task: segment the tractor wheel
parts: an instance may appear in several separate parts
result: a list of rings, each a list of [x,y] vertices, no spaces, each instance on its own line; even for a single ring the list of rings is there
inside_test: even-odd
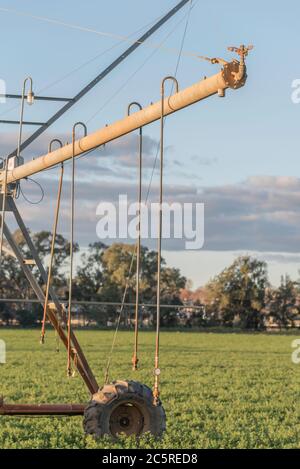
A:
[[[166,417],[165,412],[161,404],[157,405],[153,405],[153,395],[151,389],[145,385],[135,381],[116,381],[106,385],[93,395],[92,399],[85,410],[83,425],[85,433],[100,437],[104,435],[109,435],[116,439],[120,433],[127,436],[134,435],[138,436],[145,432],[149,432],[155,436],[161,436],[166,427]]]

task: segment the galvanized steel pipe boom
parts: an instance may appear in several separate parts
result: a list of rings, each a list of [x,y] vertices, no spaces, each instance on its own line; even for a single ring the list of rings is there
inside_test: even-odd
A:
[[[169,115],[216,94],[223,96],[227,88],[237,89],[243,86],[246,81],[246,67],[244,61],[244,56],[242,55],[240,61],[234,60],[225,64],[219,72],[210,77],[205,78],[191,86],[176,93],[169,97],[165,98],[164,105],[164,117]],[[100,146],[108,143],[133,131],[150,124],[161,118],[161,100],[133,114],[104,127],[90,134],[85,137],[75,141],[74,146],[74,152],[75,156],[81,155]],[[63,147],[45,154],[8,172],[7,177],[7,185],[40,172],[72,158],[73,152],[73,144],[68,144]],[[3,184],[4,178],[4,171],[0,171],[0,184]]]

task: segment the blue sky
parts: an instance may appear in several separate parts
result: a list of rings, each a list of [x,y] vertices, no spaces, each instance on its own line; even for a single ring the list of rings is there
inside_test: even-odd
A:
[[[254,44],[255,48],[248,57],[248,82],[242,90],[228,92],[225,100],[214,97],[182,111],[168,119],[165,136],[167,148],[166,187],[190,188],[189,200],[203,200],[207,208],[206,241],[202,252],[188,253],[164,245],[166,258],[171,264],[180,266],[187,276],[192,278],[195,286],[202,284],[241,252],[254,253],[268,261],[271,281],[278,284],[281,273],[289,273],[296,279],[300,259],[298,255],[300,216],[298,208],[300,199],[298,127],[300,106],[291,102],[292,81],[300,77],[300,68],[298,61],[300,4],[294,0],[284,2],[254,1],[242,4],[236,0],[194,1],[195,6],[190,17],[183,50],[213,57],[217,56],[229,59],[234,56],[225,50],[228,45]],[[0,1],[1,40],[3,46],[1,76],[7,83],[7,93],[20,92],[23,79],[28,75],[33,76],[35,90],[49,95],[72,96],[128,45],[115,38],[56,24],[1,10],[5,8],[60,21],[97,31],[127,36],[153,21],[176,4],[176,0],[154,1],[138,0],[85,1],[12,1]],[[56,134],[68,139],[73,123],[79,119],[87,123],[90,132],[123,116],[130,101],[137,100],[145,105],[158,99],[161,77],[174,73],[178,54],[154,48],[165,39],[164,48],[179,50],[189,7],[185,7],[143,46],[52,127],[50,131],[23,155],[30,158],[46,151],[48,141]],[[109,155],[95,154],[88,163],[84,158],[80,163],[82,178],[102,187],[123,184],[133,191],[135,172],[127,160],[117,160],[121,155],[116,145],[111,161]],[[46,188],[45,206],[41,207],[29,206],[20,201],[32,229],[45,228],[52,215],[53,195],[56,191],[55,178],[40,176]],[[183,54],[177,74],[181,89],[218,71],[220,67]],[[57,108],[56,104],[37,103],[26,111],[26,118],[45,120]],[[91,227],[95,217],[90,185],[79,188],[80,202],[92,212],[87,216]],[[1,125],[3,152],[16,147],[16,129]],[[148,141],[148,157],[151,164],[158,138],[158,124],[145,128]],[[13,101],[0,105],[1,118],[18,118],[18,108],[8,111],[17,104]],[[62,81],[62,77],[112,46],[116,46]],[[83,244],[87,243],[89,232],[81,232],[82,219],[78,217],[78,239]],[[127,140],[126,157],[134,152],[134,140]],[[49,209],[47,221],[38,215]],[[35,187],[28,185],[27,194],[34,194]],[[138,69],[137,73],[128,81],[129,77]],[[145,180],[150,178],[146,169]]]

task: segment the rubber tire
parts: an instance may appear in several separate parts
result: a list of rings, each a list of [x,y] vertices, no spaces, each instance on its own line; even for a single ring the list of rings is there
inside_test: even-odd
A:
[[[123,404],[131,404],[138,408],[143,417],[142,425],[142,429],[136,436],[149,432],[156,437],[161,437],[166,428],[166,415],[163,407],[160,402],[156,405],[153,404],[153,397],[152,390],[147,386],[141,383],[134,381],[115,381],[110,384],[106,385],[93,395],[92,399],[85,409],[83,424],[85,434],[92,435],[98,438],[105,435],[109,435],[113,438],[117,438],[117,435],[113,434],[110,427],[110,418],[114,410],[119,406]]]

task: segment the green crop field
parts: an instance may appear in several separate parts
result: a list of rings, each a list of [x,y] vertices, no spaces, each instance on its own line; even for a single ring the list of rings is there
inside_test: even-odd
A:
[[[0,417],[0,448],[115,448],[119,447],[168,448],[300,448],[300,367],[291,362],[291,342],[296,336],[290,335],[172,332],[162,332],[161,337],[161,397],[167,413],[167,432],[162,440],[156,441],[147,435],[137,442],[133,439],[123,439],[116,444],[107,439],[96,442],[90,437],[84,437],[82,430],[81,417],[40,418]],[[7,342],[7,363],[0,365],[0,392],[9,403],[33,403],[84,402],[89,398],[85,387],[78,375],[73,378],[66,378],[66,353],[62,348],[59,353],[55,352],[54,332],[48,332],[45,346],[39,345],[39,331],[0,330],[0,338]],[[111,379],[135,379],[152,385],[154,334],[145,332],[140,334],[141,349],[140,358],[141,369],[136,373],[131,370],[132,333],[120,331],[111,371]],[[84,331],[77,334],[100,384],[102,381],[106,354],[111,344],[113,332]]]

